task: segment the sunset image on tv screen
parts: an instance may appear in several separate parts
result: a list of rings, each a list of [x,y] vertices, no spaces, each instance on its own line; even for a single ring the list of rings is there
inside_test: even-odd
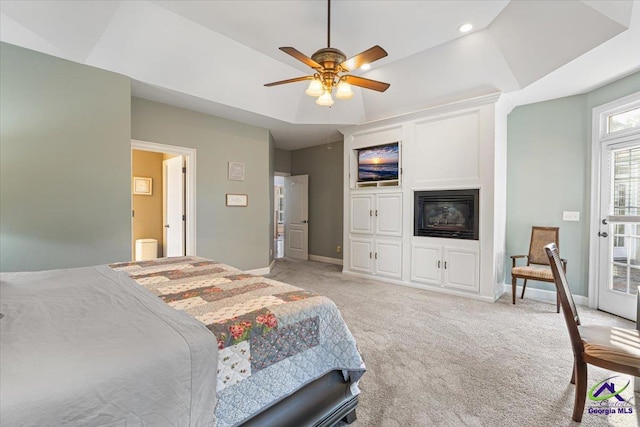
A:
[[[398,179],[399,147],[397,143],[374,147],[359,150],[358,155],[358,181],[377,181]]]

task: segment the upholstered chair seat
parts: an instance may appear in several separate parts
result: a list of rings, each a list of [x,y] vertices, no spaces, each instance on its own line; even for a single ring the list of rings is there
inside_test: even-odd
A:
[[[580,325],[578,328],[584,346],[585,360],[590,356],[596,358],[627,366],[633,366],[640,369],[640,331],[632,329],[594,325]]]
[[[528,266],[524,266],[514,267],[512,270],[512,274],[519,276],[526,276],[532,279],[537,279],[547,281],[553,281],[553,275],[551,269],[547,266],[538,266],[530,265]]]

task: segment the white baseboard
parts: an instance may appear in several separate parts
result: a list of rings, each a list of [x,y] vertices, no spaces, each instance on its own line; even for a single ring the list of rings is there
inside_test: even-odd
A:
[[[440,293],[474,299],[487,302],[496,302],[491,297],[487,297],[471,293],[469,293],[448,288],[444,288],[439,286],[431,286],[424,284],[419,284],[411,282],[407,282],[397,279],[392,279],[379,276],[373,276],[369,274],[365,274],[346,270],[343,270],[342,274],[347,275],[354,276],[391,284],[408,287]]]
[[[275,264],[275,258],[268,267],[266,267],[250,270],[246,270],[245,273],[256,275],[267,275],[271,273]]]
[[[536,300],[553,303],[555,304],[556,300],[556,292],[554,291],[539,289],[531,287],[528,287],[525,293],[525,298],[528,297]],[[574,302],[579,305],[588,306],[588,297],[583,296],[579,295],[573,295]],[[516,286],[516,298],[519,299],[522,291],[522,286]],[[504,291],[511,293],[511,284],[504,283]]]
[[[327,257],[315,255],[309,255],[309,260],[314,261],[322,262],[332,264],[343,266],[343,260],[341,259]]]

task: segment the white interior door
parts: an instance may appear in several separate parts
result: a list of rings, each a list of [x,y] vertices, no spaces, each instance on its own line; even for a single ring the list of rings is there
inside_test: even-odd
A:
[[[185,255],[185,228],[184,195],[185,186],[184,162],[183,156],[177,156],[163,161],[163,217],[164,225],[163,256],[168,257]]]
[[[308,175],[299,175],[295,176],[285,177],[285,256],[298,259],[308,260]]]
[[[636,297],[640,283],[640,138],[624,141],[604,143],[601,150],[601,194],[600,227],[598,298],[598,308],[631,320],[636,320]]]

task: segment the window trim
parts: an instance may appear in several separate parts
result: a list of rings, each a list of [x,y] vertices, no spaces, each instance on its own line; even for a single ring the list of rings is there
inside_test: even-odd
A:
[[[599,113],[599,127],[597,135],[599,135],[599,141],[602,142],[623,137],[629,135],[640,134],[640,126],[623,129],[613,132],[609,132],[609,118],[615,115],[639,108],[640,108],[640,92],[635,93],[607,104],[594,108],[594,115]]]

